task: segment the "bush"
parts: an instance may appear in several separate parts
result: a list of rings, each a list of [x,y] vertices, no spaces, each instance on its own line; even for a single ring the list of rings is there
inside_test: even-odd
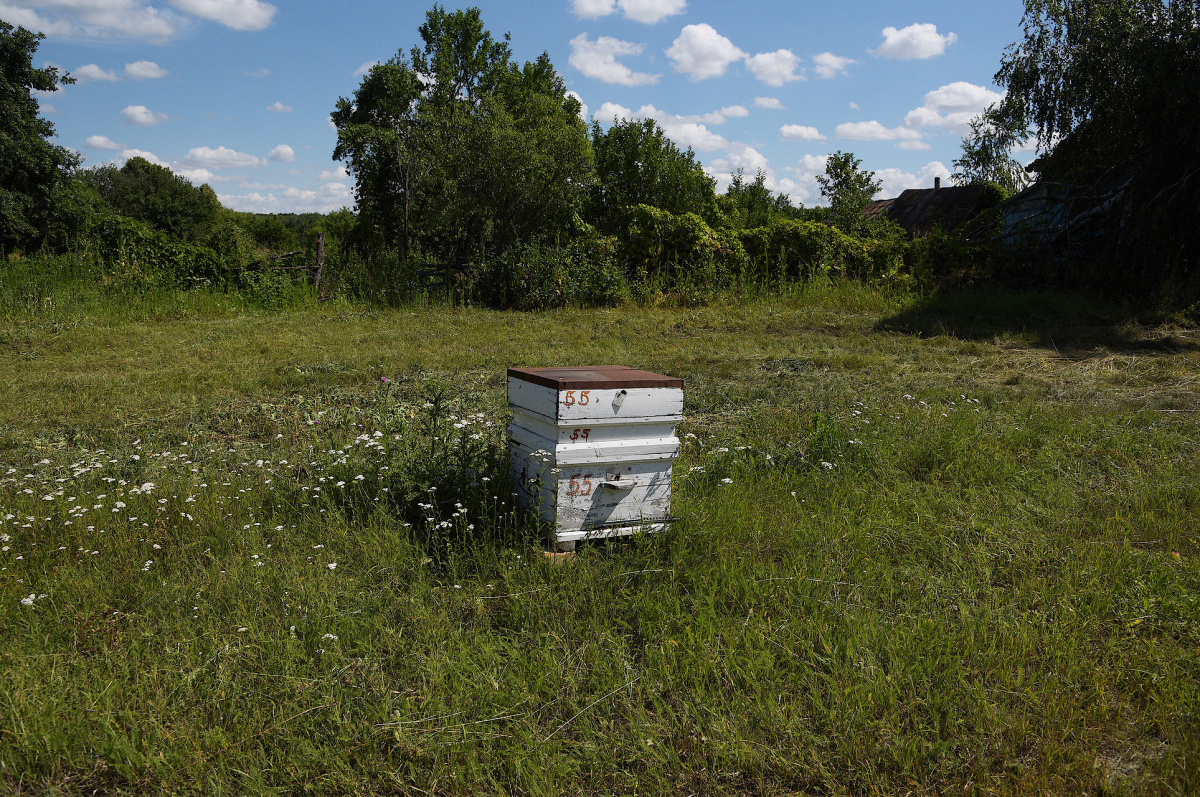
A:
[[[466,292],[473,300],[494,307],[530,310],[569,306],[600,306],[616,304],[628,293],[628,284],[614,259],[615,241],[610,238],[593,238],[579,241],[567,247],[547,245],[537,243],[514,247],[473,267],[467,274]]]

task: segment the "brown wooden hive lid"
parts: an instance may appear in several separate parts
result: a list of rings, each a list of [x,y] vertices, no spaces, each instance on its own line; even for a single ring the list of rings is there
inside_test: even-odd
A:
[[[509,377],[557,390],[585,390],[647,388],[683,388],[683,379],[658,374],[624,366],[591,366],[585,367],[531,368],[509,368],[507,372]]]

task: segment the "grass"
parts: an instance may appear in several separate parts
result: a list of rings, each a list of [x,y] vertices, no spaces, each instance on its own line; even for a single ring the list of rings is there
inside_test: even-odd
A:
[[[287,312],[262,312],[233,295],[160,293],[114,302],[95,289],[49,287],[32,302],[9,302],[0,338],[0,643],[0,790],[20,794],[407,794],[1186,793],[1200,784],[1200,613],[1197,331],[1066,296],[969,292],[925,300],[844,283],[693,308],[639,308],[523,314],[431,306],[389,310],[298,302]],[[686,400],[673,510],[681,519],[670,533],[587,549],[565,568],[530,555],[531,531],[505,504],[505,366],[623,363],[684,377]]]

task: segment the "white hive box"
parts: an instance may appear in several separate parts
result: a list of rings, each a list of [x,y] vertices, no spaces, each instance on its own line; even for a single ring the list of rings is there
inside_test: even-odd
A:
[[[536,509],[542,521],[553,528],[553,543],[569,548],[579,539],[628,535],[640,529],[661,530],[670,518],[671,466],[680,448],[674,425],[683,419],[683,380],[617,365],[600,367],[508,369],[508,402],[514,416],[509,428],[512,481],[519,505]]]

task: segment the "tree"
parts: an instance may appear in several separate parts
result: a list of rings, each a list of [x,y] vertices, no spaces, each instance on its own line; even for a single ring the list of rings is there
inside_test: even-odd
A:
[[[38,103],[32,91],[54,92],[59,86],[75,82],[67,73],[60,75],[56,67],[33,69],[32,58],[43,35],[0,21],[0,250],[27,249],[39,246],[46,234],[53,210],[53,197],[81,161],[77,155],[49,140],[54,134],[54,126],[40,116]]]
[[[882,182],[875,179],[874,172],[860,169],[861,161],[851,153],[844,153],[839,150],[827,158],[825,174],[816,176],[822,196],[829,202],[829,224],[850,235],[872,235],[872,225],[862,212],[882,187]]]
[[[1193,0],[1026,0],[1023,19],[1024,39],[1007,48],[995,81],[1008,90],[1000,109],[1016,118],[1027,119],[1036,131],[1041,157],[1034,163],[1044,178],[1098,187],[1098,193],[1120,185],[1124,220],[1107,224],[1105,249],[1122,261],[1131,281],[1148,284],[1145,278],[1155,270],[1178,268],[1195,273],[1200,247],[1194,208],[1200,203],[1200,59],[1200,4]]]
[[[1007,195],[1015,194],[1025,188],[1029,181],[1025,168],[1011,156],[1012,150],[1028,138],[1028,126],[1013,114],[1018,110],[1012,106],[993,105],[970,121],[971,134],[962,139],[963,154],[953,162],[955,170],[951,178],[956,185],[970,185],[995,184]]]
[[[754,181],[746,181],[743,171],[739,168],[726,191],[718,200],[718,206],[723,213],[727,222],[738,229],[752,229],[769,225],[776,218],[795,218],[799,216],[797,209],[792,206],[787,194],[774,195],[766,185],[767,174],[761,169],[757,170]]]
[[[711,217],[715,199],[715,181],[705,173],[691,148],[683,152],[666,135],[654,120],[624,120],[614,122],[606,131],[596,121],[591,125],[591,140],[596,168],[596,182],[592,190],[588,210],[588,219],[604,232],[612,233],[621,228],[626,209],[643,203],[677,215],[691,212],[704,217]]]
[[[334,158],[346,161],[356,181],[356,199],[366,227],[372,231],[379,247],[394,250],[403,261],[414,251],[453,262],[503,250],[518,242],[549,238],[568,229],[579,212],[592,180],[593,166],[584,123],[578,117],[581,106],[567,91],[546,54],[521,66],[512,61],[508,35],[499,42],[485,29],[478,8],[449,13],[436,4],[419,30],[423,45],[372,68],[352,98],[340,98],[332,118],[339,132]]]
[[[139,220],[153,228],[193,243],[201,242],[217,221],[222,211],[222,207],[214,191],[207,184],[196,188],[185,178],[175,174],[167,167],[154,164],[142,157],[133,157],[120,168],[110,164],[84,170],[80,174],[83,180],[97,191],[104,202],[119,214]]]

